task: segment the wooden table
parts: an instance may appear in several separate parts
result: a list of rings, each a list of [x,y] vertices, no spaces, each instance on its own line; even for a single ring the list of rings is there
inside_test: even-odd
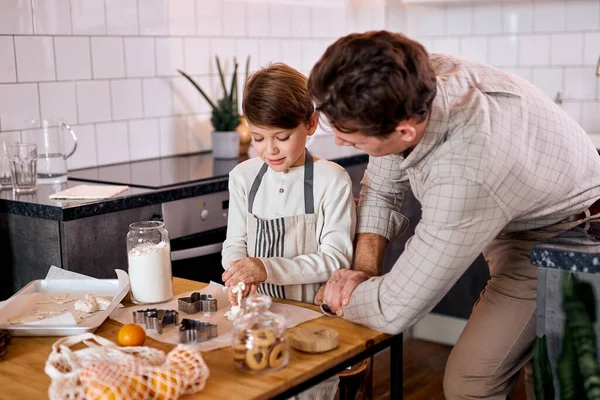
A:
[[[321,354],[307,354],[291,349],[289,364],[281,370],[273,374],[253,375],[239,371],[234,364],[231,346],[203,353],[204,358],[210,370],[210,376],[204,390],[194,395],[181,397],[185,399],[264,399],[279,398],[284,399],[300,392],[387,347],[391,347],[391,399],[402,399],[402,335],[392,336],[337,318],[324,316],[301,324],[306,327],[328,327],[337,330],[340,336],[340,345],[337,349]],[[0,363],[0,399],[46,399],[50,380],[44,372],[44,364],[57,337],[14,337],[6,355]],[[117,334],[121,324],[108,318],[95,333],[116,342]],[[176,294],[202,289],[206,284],[182,279],[174,278],[174,288]],[[168,352],[175,346],[159,342],[148,338],[146,345]],[[318,307],[302,304],[308,308],[318,310]]]

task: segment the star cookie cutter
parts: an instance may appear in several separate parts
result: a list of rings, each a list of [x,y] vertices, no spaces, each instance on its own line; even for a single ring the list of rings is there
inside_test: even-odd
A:
[[[141,310],[133,311],[133,317],[134,323],[142,325],[149,329],[154,330],[161,335],[163,327],[170,325],[178,325],[179,313],[174,310],[152,309],[147,309],[145,310]]]
[[[217,337],[218,335],[217,325],[192,319],[183,319],[180,324],[179,329],[179,342],[184,344],[191,343],[197,343],[204,342],[210,339]]]
[[[213,298],[211,294],[201,294],[198,292],[193,292],[190,297],[183,297],[178,299],[178,307],[179,311],[185,312],[187,314],[194,314],[200,312],[208,312],[210,313],[218,311],[218,306],[217,299]]]

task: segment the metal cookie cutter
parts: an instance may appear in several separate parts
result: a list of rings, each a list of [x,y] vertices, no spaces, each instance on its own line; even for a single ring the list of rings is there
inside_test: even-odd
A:
[[[133,312],[133,319],[136,324],[144,325],[148,329],[156,330],[160,335],[164,326],[169,325],[178,325],[178,312],[174,310],[152,309],[147,309],[145,310],[138,310]]]
[[[191,343],[196,343],[203,342],[218,336],[217,325],[196,320],[188,319],[183,319],[180,324],[179,329],[179,342],[184,344]]]
[[[217,312],[218,306],[217,299],[213,298],[210,294],[200,294],[199,292],[195,292],[189,297],[183,297],[178,299],[178,310],[190,314],[194,314],[200,312]]]

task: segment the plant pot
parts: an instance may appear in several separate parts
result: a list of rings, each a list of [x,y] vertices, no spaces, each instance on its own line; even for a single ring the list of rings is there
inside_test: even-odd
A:
[[[211,135],[212,139],[213,157],[216,159],[229,159],[238,158],[240,147],[240,136],[237,131],[219,132],[214,131]]]
[[[236,129],[239,133],[240,137],[240,145],[239,156],[247,156],[248,152],[252,139],[251,132],[250,134],[250,129],[244,116],[240,116],[240,123]]]

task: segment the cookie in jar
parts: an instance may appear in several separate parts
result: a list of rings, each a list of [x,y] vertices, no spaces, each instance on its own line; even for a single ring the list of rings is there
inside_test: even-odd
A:
[[[286,326],[284,317],[273,313],[268,310],[271,305],[271,297],[264,295],[258,294],[245,299],[245,313],[234,321],[232,346],[234,361],[237,367],[244,371],[254,373],[263,373],[276,371],[287,365],[289,357],[289,344],[285,332]]]

